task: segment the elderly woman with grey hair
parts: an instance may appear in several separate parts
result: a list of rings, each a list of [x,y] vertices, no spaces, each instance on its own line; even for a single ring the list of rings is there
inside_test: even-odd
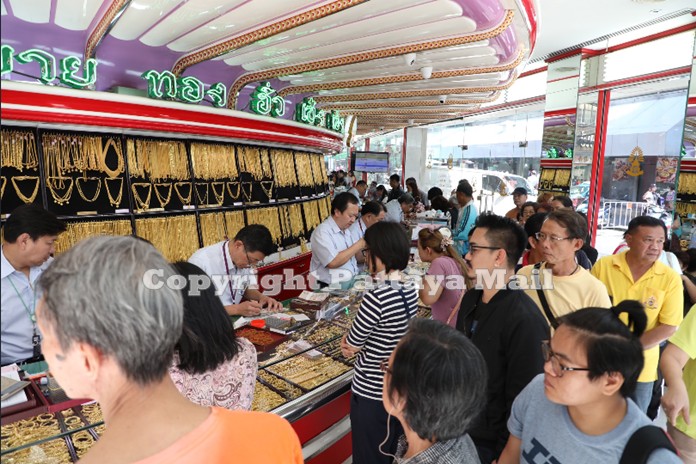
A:
[[[132,237],[96,237],[84,241],[56,259],[51,267],[42,274],[39,283],[44,292],[37,308],[38,325],[43,335],[43,351],[52,373],[68,395],[73,398],[92,398],[100,402],[106,427],[102,437],[82,459],[82,463],[149,463],[228,462],[232,454],[239,463],[303,463],[299,440],[287,421],[275,415],[256,412],[236,411],[196,405],[180,394],[168,374],[175,346],[182,332],[183,304],[181,294],[173,284],[177,277],[175,271],[152,245]],[[259,436],[273,436],[273,441],[257,446]]]
[[[383,362],[381,367],[384,374],[383,402],[385,409],[399,420],[405,432],[399,440],[394,462],[413,464],[480,464],[475,445],[467,433],[469,426],[479,414],[486,402],[486,389],[487,369],[481,353],[465,335],[439,321],[420,319],[412,319],[408,331],[389,358]]]

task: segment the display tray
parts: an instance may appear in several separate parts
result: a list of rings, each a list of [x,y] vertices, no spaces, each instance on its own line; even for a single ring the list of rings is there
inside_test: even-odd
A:
[[[251,342],[259,353],[263,353],[268,351],[287,340],[288,340],[289,336],[276,333],[271,331],[250,326],[244,326],[234,331],[236,336],[245,338]]]

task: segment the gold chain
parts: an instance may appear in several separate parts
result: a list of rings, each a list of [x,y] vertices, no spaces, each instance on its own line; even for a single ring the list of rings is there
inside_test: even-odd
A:
[[[237,160],[234,145],[213,144],[191,143],[191,153],[193,168],[196,177],[200,179],[210,180],[214,180],[238,177]]]
[[[233,239],[240,230],[245,226],[244,211],[239,210],[237,211],[225,211],[225,218],[226,232],[229,239]]]
[[[264,208],[250,209],[246,211],[248,224],[261,224],[266,226],[270,232],[273,240],[276,244],[282,237],[278,212],[277,207]]]
[[[106,173],[109,178],[115,178],[125,171],[125,163],[122,151],[121,144],[116,142],[116,140],[112,138],[108,138],[105,146],[101,151],[101,155],[99,159],[100,170],[105,173]],[[113,147],[117,157],[117,165],[115,169],[111,169],[106,163],[106,158],[108,154],[109,147]]]
[[[275,183],[277,187],[288,187],[297,185],[297,180],[293,158],[293,155],[291,151],[279,149],[270,149],[270,156],[273,168]]]
[[[227,190],[230,196],[233,200],[237,200],[239,198],[241,189],[241,183],[237,181],[234,182],[230,181],[228,182],[227,183]],[[234,194],[231,186],[235,186],[236,184],[236,191]]]
[[[174,182],[174,189],[177,196],[183,205],[190,205],[192,197],[193,191],[191,182]],[[187,185],[189,186],[188,194],[185,196],[181,194],[179,187],[183,187]]]
[[[4,195],[5,188],[7,184],[7,178],[4,176],[0,176],[1,181],[0,192],[0,197],[1,199]]]
[[[123,191],[123,178],[118,177],[116,178],[104,178],[104,183],[108,198],[111,205],[117,209],[120,204],[122,199]],[[112,194],[109,188],[108,181],[111,180],[118,181],[118,194],[115,198]]]
[[[33,203],[37,196],[39,189],[39,184],[40,184],[38,176],[15,176],[10,178],[13,185],[15,191],[19,199],[26,203]],[[20,190],[17,181],[24,181],[27,180],[32,180],[36,182],[34,186],[32,192],[29,196],[24,195]],[[4,190],[4,184],[3,185],[3,192]]]
[[[74,179],[70,177],[51,176],[46,179],[46,184],[53,198],[55,203],[59,205],[68,204],[71,197],[74,184]],[[67,189],[62,196],[55,189],[61,189],[65,188]],[[65,187],[66,180],[68,185],[69,186]]]
[[[195,215],[182,215],[180,216],[173,216],[150,218],[142,218],[136,219],[136,231],[138,235],[150,241],[164,256],[170,262],[186,260],[197,250],[199,245],[196,221]]]
[[[90,203],[95,201],[99,196],[101,189],[101,179],[98,177],[78,177],[75,181],[78,193],[83,200]],[[89,199],[84,193],[80,181],[96,181],[97,183],[96,191],[93,198]]]
[[[295,153],[295,160],[298,179],[301,187],[310,187],[314,185],[314,181],[312,175],[310,160],[310,155],[306,153]]]
[[[212,213],[199,214],[200,221],[201,233],[204,247],[214,244],[224,239],[226,235],[224,214],[220,212]]]
[[[209,191],[209,184],[207,183],[203,184],[197,183],[194,187],[198,201],[198,205],[208,205]],[[205,200],[201,197],[199,189],[199,186],[205,186]]]
[[[71,248],[77,243],[85,238],[102,235],[132,235],[132,228],[129,220],[110,220],[108,221],[74,222],[67,224],[67,230],[61,234],[56,243],[56,254],[60,254]]]
[[[302,203],[303,212],[307,228],[308,231],[313,229],[320,224],[317,201],[310,201]]]
[[[269,200],[272,199],[273,190],[274,186],[274,181],[261,181],[260,184],[263,191],[266,195]]]
[[[132,177],[149,178],[154,181],[173,180],[178,180],[182,181],[190,178],[188,163],[184,142],[173,141],[129,140],[127,142],[127,154],[130,173]]]
[[[160,204],[160,207],[164,208],[171,200],[172,192],[172,183],[168,182],[164,183],[154,183],[154,191],[157,198]],[[158,187],[168,187],[166,196],[159,193]]]
[[[241,172],[246,172],[251,174],[254,180],[261,180],[263,177],[263,170],[258,147],[244,146],[238,146],[238,158]]]
[[[243,196],[247,202],[251,200],[252,196],[253,188],[253,182],[241,182],[242,186],[241,188]],[[246,188],[244,187],[248,187],[248,191]]]
[[[131,187],[133,194],[134,199],[137,205],[139,210],[145,211],[149,209],[152,193],[152,183],[139,183],[132,183]],[[136,187],[147,187],[147,198],[143,201],[138,192]]]
[[[2,130],[1,135],[2,140],[1,151],[1,161],[2,167],[12,167],[21,172],[25,169],[34,169],[38,167],[38,156],[34,133],[26,131]]]
[[[216,204],[219,206],[223,204],[224,200],[225,188],[225,182],[211,182],[210,187],[216,200]],[[217,186],[221,188],[220,193],[217,192],[215,188]]]

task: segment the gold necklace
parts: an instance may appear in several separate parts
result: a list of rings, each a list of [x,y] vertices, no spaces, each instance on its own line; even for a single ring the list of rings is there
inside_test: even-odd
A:
[[[241,189],[244,196],[247,202],[251,200],[252,196],[253,186],[253,182],[241,182],[242,187]],[[247,192],[247,190],[245,187],[249,187]]]
[[[25,203],[33,203],[38,193],[39,187],[39,176],[15,176],[10,178],[13,185],[15,191],[20,200],[21,200]],[[20,190],[17,181],[24,181],[27,180],[31,180],[36,181],[31,195],[25,196]],[[4,189],[4,184],[3,185],[3,191]]]
[[[144,211],[149,209],[151,199],[152,191],[152,183],[131,183],[134,199],[139,207],[138,209]],[[144,202],[137,191],[136,187],[147,187],[147,196]]]
[[[237,200],[238,199],[240,195],[241,183],[239,182],[234,182],[230,181],[228,182],[227,183],[227,190],[230,196],[233,200]],[[235,186],[236,184],[236,193],[233,193],[231,186]]]
[[[0,197],[1,199],[4,195],[5,188],[7,184],[7,180],[5,176],[0,176],[0,177],[2,181],[0,188]]]
[[[192,187],[191,182],[174,182],[174,189],[179,199],[183,205],[190,205],[193,191]],[[187,184],[189,188],[187,196],[182,195],[179,189],[180,186],[186,186]]]
[[[99,164],[102,172],[105,172],[109,178],[117,178],[124,170],[124,165],[125,163],[120,144],[117,144],[113,138],[108,138],[106,144],[102,150],[100,155]],[[110,146],[113,146],[117,159],[117,165],[115,169],[112,169],[107,165],[106,160]]]
[[[209,184],[205,183],[205,184],[195,184],[194,188],[196,192],[196,196],[198,199],[198,204],[202,206],[204,205],[208,205],[209,189]],[[198,188],[200,185],[204,185],[205,187],[205,202],[201,197],[200,192]]]
[[[217,205],[219,206],[223,204],[224,200],[225,187],[225,183],[223,182],[211,182],[210,184],[213,194],[216,199]],[[221,187],[220,193],[218,193],[215,189],[216,185],[217,186]]]
[[[274,186],[274,181],[261,181],[260,184],[262,189],[270,201],[271,197],[272,199],[272,194]],[[267,188],[266,185],[270,185]]]
[[[74,181],[77,187],[78,193],[82,199],[83,199],[87,202],[94,202],[98,197],[100,193],[101,187],[100,177],[79,177]],[[80,181],[97,181],[96,191],[93,198],[89,199],[84,193]]]
[[[74,185],[74,180],[72,177],[62,176],[51,176],[46,179],[46,184],[56,204],[61,205],[69,203]],[[66,189],[62,196],[55,189],[62,189]],[[66,186],[66,180],[68,185]]]
[[[123,178],[119,177],[115,178],[104,178],[104,183],[108,198],[111,205],[116,208],[120,205],[122,199],[123,191]],[[119,181],[118,194],[115,199],[109,188],[108,183],[109,180]]]
[[[170,201],[172,193],[172,183],[154,183],[154,190],[161,207],[164,208]],[[168,187],[166,196],[160,195],[158,187]]]

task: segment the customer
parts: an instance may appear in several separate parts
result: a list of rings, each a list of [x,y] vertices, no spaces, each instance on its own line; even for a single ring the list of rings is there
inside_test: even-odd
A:
[[[682,275],[682,280],[684,288],[684,316],[686,316],[690,309],[696,302],[696,249],[690,248],[685,252],[688,257],[688,264]]]
[[[472,232],[470,249],[465,258],[468,276],[475,281],[481,275],[476,287],[464,294],[456,325],[457,329],[467,335],[481,352],[488,368],[488,380],[487,403],[481,416],[473,425],[469,432],[476,446],[482,463],[489,464],[498,457],[507,440],[506,421],[509,415],[512,401],[534,376],[542,372],[541,341],[549,338],[548,325],[532,300],[514,284],[514,268],[525,246],[525,234],[519,225],[510,219],[490,214],[482,214]],[[487,276],[494,276],[492,282]]]
[[[537,305],[541,312],[553,328],[557,326],[556,318],[584,307],[610,307],[611,303],[605,285],[577,262],[576,253],[581,250],[587,232],[587,224],[582,216],[571,210],[559,209],[548,214],[535,238],[536,246],[543,252],[544,262],[524,267],[518,271],[518,275],[524,278],[525,283],[536,281],[539,285],[524,290]]]
[[[392,174],[389,179],[389,184],[391,189],[389,193],[387,201],[395,200],[399,198],[405,193],[401,187],[400,178],[399,174]]]
[[[35,309],[36,303],[41,296],[35,282],[53,261],[52,255],[55,250],[55,243],[59,235],[66,230],[66,225],[52,213],[35,204],[25,204],[12,211],[4,225],[3,232],[4,243],[1,248],[1,283],[0,287],[2,314],[1,323],[1,364],[5,365],[17,362],[41,360],[41,337],[36,324]]]
[[[401,227],[396,223],[379,222],[368,229],[365,234],[367,269],[375,280],[374,287],[365,293],[357,315],[348,333],[341,341],[341,349],[344,356],[349,357],[358,354],[353,375],[350,415],[352,432],[352,455],[354,464],[391,464],[391,459],[382,452],[394,455],[398,438],[402,432],[399,422],[388,414],[382,403],[383,376],[380,370],[380,363],[388,357],[406,332],[409,320],[417,313],[417,293],[415,288],[404,283],[402,272],[408,264],[410,251],[410,241]]]
[[[462,297],[466,289],[465,280],[466,266],[463,260],[453,247],[452,233],[446,226],[436,230],[425,228],[419,231],[417,245],[420,260],[431,264],[423,280],[419,295],[422,302],[431,307],[432,318],[455,327],[456,323],[456,317]]]
[[[641,338],[644,350],[645,363],[644,368],[638,380],[634,399],[641,410],[647,412],[653,389],[653,384],[657,377],[657,368],[659,356],[659,345],[675,332],[683,317],[683,289],[681,279],[677,273],[658,260],[666,238],[664,223],[658,219],[647,216],[640,216],[630,220],[625,236],[629,247],[628,251],[599,259],[592,269],[592,274],[604,283],[614,306],[627,299],[640,301],[645,307],[648,318],[646,331]]]
[[[383,185],[380,185],[376,187],[376,189],[375,200],[386,204],[386,203],[388,199],[388,193],[386,189]]]
[[[524,226],[525,222],[533,215],[537,213],[538,203],[534,202],[527,201],[521,206],[519,215],[516,219],[520,225]]]
[[[562,210],[560,209],[574,210],[572,201],[569,197],[565,196],[555,196],[551,199],[550,203],[554,210]]]
[[[389,222],[403,223],[405,220],[411,213],[415,204],[415,201],[412,195],[408,193],[404,193],[397,199],[389,201],[386,205],[386,212],[385,220]]]
[[[258,315],[263,307],[273,310],[278,310],[283,306],[276,300],[260,292],[258,288],[254,269],[258,263],[274,251],[272,237],[266,225],[252,224],[241,229],[232,240],[225,240],[198,250],[189,258],[189,262],[198,266],[209,276],[224,276],[230,280],[214,279],[218,294],[228,314],[238,316],[253,316]]]
[[[469,233],[475,224],[478,213],[474,204],[473,193],[473,189],[471,185],[468,181],[464,180],[458,184],[456,191],[456,196],[457,202],[460,208],[458,214],[456,225],[453,231],[454,233],[455,246],[460,255],[464,256],[467,252],[469,248]]]
[[[409,329],[387,361],[382,364],[384,375],[383,404],[400,422],[406,434],[400,437],[396,454],[397,462],[445,464],[449,463],[468,464],[479,464],[479,460],[473,443],[467,432],[472,421],[476,418],[486,401],[486,366],[480,353],[468,339],[458,332],[435,321],[414,318],[409,325]]]
[[[386,212],[386,208],[383,203],[375,201],[367,201],[362,207],[360,211],[360,216],[352,225],[349,229],[350,233],[353,234],[355,240],[358,240],[364,237],[365,231],[372,225],[385,219]],[[358,254],[355,258],[360,258],[363,254]]]
[[[431,198],[431,210],[438,210],[444,213],[450,213],[450,223],[449,225],[452,230],[456,226],[458,218],[458,208],[451,203],[448,199],[441,195]]]
[[[618,463],[629,439],[635,431],[651,422],[628,397],[634,389],[643,361],[640,337],[646,325],[646,317],[641,304],[634,301],[625,301],[609,310],[602,308],[585,308],[562,317],[551,341],[544,344],[544,374],[536,377],[515,399],[509,421],[510,438],[497,464],[526,463]],[[648,464],[677,464],[682,461],[672,452],[662,448],[650,453]],[[633,332],[617,318],[624,313],[628,316]]]
[[[416,179],[411,177],[406,179],[405,183],[408,194],[409,193],[413,196],[416,203],[420,203],[426,208],[430,208],[430,202],[425,192],[418,187]]]
[[[527,237],[526,249],[523,253],[516,267],[515,272],[517,272],[523,267],[536,264],[542,262],[544,258],[543,252],[536,238],[536,234],[540,231],[548,213],[537,213],[530,217],[525,223],[523,227]]]
[[[428,201],[432,201],[432,199],[438,196],[444,196],[444,194],[441,188],[437,187],[433,187],[428,190],[427,195]]]
[[[44,337],[44,353],[51,372],[70,398],[92,398],[100,403],[106,426],[105,432],[81,462],[136,462],[140,464],[210,462],[227,462],[233,452],[235,461],[247,463],[303,463],[299,440],[288,422],[274,414],[243,411],[232,411],[217,407],[202,407],[191,402],[179,393],[168,373],[177,341],[181,336],[184,313],[181,293],[164,283],[176,273],[154,247],[133,237],[95,237],[83,241],[56,259],[39,280],[45,294],[37,309],[38,322]],[[259,437],[273,437],[260,446]]]
[[[178,390],[192,402],[205,406],[219,406],[228,409],[250,409],[253,400],[257,371],[257,357],[255,348],[247,339],[236,337],[232,323],[215,292],[215,287],[211,285],[204,286],[199,284],[210,283],[209,277],[199,267],[187,262],[178,262],[173,265],[175,270],[185,279],[186,285],[181,289],[184,303],[184,320],[182,333],[175,347],[175,353],[169,372]],[[192,288],[191,282],[196,282],[196,286]]]
[[[682,457],[686,463],[696,463],[696,311],[692,311],[686,317],[675,334],[671,338],[661,357],[660,368],[668,386],[666,393],[662,396],[662,404],[667,416],[667,429]]]
[[[527,201],[528,195],[528,191],[523,187],[517,187],[512,191],[513,200],[515,207],[508,211],[505,216],[509,218],[514,220],[518,220],[518,216],[522,213],[522,207]]]

